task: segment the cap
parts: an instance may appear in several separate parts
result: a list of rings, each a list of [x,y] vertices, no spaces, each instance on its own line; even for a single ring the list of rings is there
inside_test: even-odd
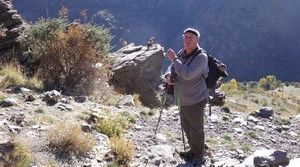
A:
[[[193,34],[197,36],[198,37],[200,37],[200,34],[198,30],[194,28],[189,28],[185,29],[183,34],[186,34],[188,32]]]

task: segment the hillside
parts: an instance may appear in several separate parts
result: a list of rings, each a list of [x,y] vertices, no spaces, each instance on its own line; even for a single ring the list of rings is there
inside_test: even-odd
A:
[[[0,137],[1,155],[6,156],[15,141],[21,142],[25,148],[25,152],[29,157],[31,166],[88,166],[92,167],[113,165],[113,161],[120,154],[127,155],[126,151],[116,152],[111,145],[112,138],[109,139],[111,132],[102,129],[101,134],[97,129],[97,123],[89,122],[96,119],[113,125],[117,122],[126,125],[121,133],[122,138],[134,145],[134,152],[129,154],[133,157],[127,166],[175,166],[179,167],[190,166],[178,154],[183,148],[180,125],[179,114],[175,106],[170,106],[163,109],[161,119],[156,136],[155,131],[159,117],[160,109],[151,109],[141,106],[131,106],[127,104],[108,105],[97,100],[97,96],[92,96],[88,98],[83,98],[79,101],[73,97],[61,95],[57,92],[54,96],[61,96],[54,105],[47,105],[45,98],[50,92],[39,93],[29,89],[17,87],[11,87],[1,91],[0,126],[1,139]],[[231,111],[227,112],[218,107],[212,107],[212,115],[208,116],[208,108],[206,108],[205,121],[206,145],[208,146],[205,156],[207,160],[206,166],[213,165],[238,166],[253,165],[253,153],[264,152],[266,156],[274,150],[281,152],[281,163],[285,162],[287,157],[290,161],[289,167],[296,167],[299,163],[299,149],[295,149],[300,141],[299,134],[300,116],[293,115],[288,118],[279,116],[279,111],[275,110],[272,118],[255,117],[242,112],[237,108],[244,104],[237,103],[230,107]],[[57,131],[52,138],[60,139],[64,135],[69,134],[73,131],[66,131],[64,126],[57,126],[62,123],[69,128],[77,124],[95,140],[95,146],[85,154],[67,154],[67,150],[55,150],[48,144],[52,141],[48,132],[53,131],[53,127],[58,127]],[[67,148],[80,147],[87,145],[78,141]],[[125,98],[125,96],[119,95],[114,98]],[[125,145],[120,148],[131,149]],[[231,96],[229,102],[236,97]],[[21,151],[16,154],[23,155]],[[255,109],[260,109],[259,104]],[[299,91],[299,87],[293,90]],[[234,100],[239,101],[239,98]]]
[[[99,0],[82,0],[76,1],[54,0],[50,1],[44,0],[13,0],[13,4],[15,8],[26,20],[35,22],[39,17],[57,17],[59,9],[64,6],[70,9],[70,18],[74,19],[80,18],[79,12],[86,9],[89,17],[89,19],[100,10],[106,9],[114,16],[109,22],[101,17],[94,20],[101,25],[104,24],[109,27],[114,35],[113,45],[116,45],[115,49],[121,48],[119,41],[121,37],[130,43],[132,42],[145,45],[148,39],[152,36],[165,48],[171,47],[178,51],[181,46],[181,34],[182,30],[189,26],[195,27],[199,28],[202,34],[201,42],[201,46],[209,52],[225,62],[228,66],[230,78],[234,78],[240,81],[246,81],[257,80],[268,75],[274,75],[281,81],[300,81],[300,74],[294,72],[299,70],[298,62],[300,62],[299,52],[300,50],[300,43],[296,41],[300,38],[300,24],[298,20],[300,16],[300,1],[296,0],[283,1],[279,0],[267,0],[262,2],[258,0],[244,1],[215,1],[193,0],[184,1],[176,0],[138,0],[140,1],[126,0],[121,2],[114,0],[107,1]],[[165,66],[169,62],[165,61]]]

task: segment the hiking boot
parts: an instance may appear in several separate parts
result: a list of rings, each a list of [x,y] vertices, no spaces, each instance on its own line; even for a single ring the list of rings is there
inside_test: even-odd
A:
[[[193,158],[193,154],[191,150],[190,150],[186,152],[181,152],[179,153],[180,157],[185,159],[185,160],[189,161]]]
[[[193,165],[199,167],[197,166],[201,167],[203,164],[204,166],[206,161],[204,157],[200,158],[194,158],[191,162]]]

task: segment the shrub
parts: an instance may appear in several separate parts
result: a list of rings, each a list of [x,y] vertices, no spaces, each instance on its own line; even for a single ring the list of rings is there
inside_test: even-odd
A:
[[[223,111],[227,113],[231,112],[230,111],[230,108],[228,106],[224,106],[220,109]]]
[[[154,109],[148,110],[144,109],[142,110],[141,110],[140,114],[145,117],[153,116],[155,114],[155,110]]]
[[[12,167],[20,167],[29,166],[29,165],[31,161],[30,156],[30,152],[28,148],[24,143],[18,141],[13,144],[13,150],[11,154],[5,157],[4,167],[5,166]]]
[[[38,108],[34,111],[37,113],[44,113],[44,110],[42,108]]]
[[[236,80],[235,79],[231,79],[229,82],[222,84],[220,88],[225,91],[227,92],[230,91],[237,91],[238,89],[238,85]]]
[[[273,90],[281,86],[282,85],[281,81],[278,81],[274,75],[269,75],[265,78],[261,78],[258,83],[259,87],[260,87],[265,90]]]
[[[87,152],[91,150],[95,145],[95,139],[91,136],[93,135],[83,132],[80,126],[79,125],[66,122],[62,122],[57,124],[48,130],[47,137],[49,141],[49,147],[56,151],[63,154],[67,153],[68,154],[82,154]]]
[[[153,110],[149,110],[148,115],[151,116],[155,115],[155,111]]]
[[[110,137],[111,147],[111,148],[116,157],[115,161],[120,165],[128,166],[130,161],[133,159],[135,153],[134,149],[135,151],[134,145],[130,142],[115,136],[111,138]]]
[[[134,116],[128,116],[127,119],[130,123],[136,123],[136,117]]]
[[[46,89],[54,89],[52,88],[60,89],[67,93],[75,95],[80,94],[92,94],[98,80],[105,82],[107,78],[108,65],[107,56],[110,47],[109,43],[112,37],[109,33],[109,30],[102,27],[92,25],[89,23],[83,24],[77,23],[69,24],[68,20],[63,18],[57,18],[55,19],[41,19],[29,28],[25,30],[20,40],[22,45],[26,48],[31,48],[31,55],[38,68],[37,73],[40,78],[43,79]]]
[[[107,119],[103,119],[99,121],[92,125],[92,128],[106,135],[110,138],[111,137],[116,136],[120,137],[121,136],[123,132],[123,127],[124,129],[127,125],[125,121],[120,118],[109,118]]]
[[[227,135],[223,135],[222,138],[227,141],[232,141],[232,140],[231,136]]]
[[[146,117],[148,114],[149,113],[145,110],[142,110],[140,113],[141,115]]]
[[[250,131],[246,134],[249,136],[254,139],[259,139],[258,134],[254,131]]]
[[[289,119],[287,118],[278,118],[274,119],[274,124],[279,125],[290,125],[291,123]]]
[[[251,146],[249,144],[245,144],[241,146],[241,150],[243,150],[245,152],[249,152],[251,150]]]

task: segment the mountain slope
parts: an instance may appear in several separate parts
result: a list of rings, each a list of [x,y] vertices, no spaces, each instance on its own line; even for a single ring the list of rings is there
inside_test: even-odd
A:
[[[221,59],[228,65],[230,77],[235,78],[240,81],[247,80],[256,80],[271,74],[276,76],[279,80],[286,81],[300,81],[300,73],[294,73],[299,70],[298,66],[300,49],[300,44],[298,40],[300,37],[300,23],[297,18],[300,18],[300,1],[294,0],[285,1],[275,0],[271,0],[261,1],[257,0],[245,1],[237,1],[233,0],[223,1],[187,0],[186,1],[174,0],[123,0],[122,2],[115,0],[106,1],[102,0],[80,0],[76,1],[56,0],[49,1],[45,0],[13,0],[14,6],[25,19],[34,21],[43,16],[57,17],[58,12],[62,5],[70,9],[70,18],[79,18],[79,11],[86,9],[90,17],[101,9],[108,9],[114,16],[115,22],[109,22],[99,18],[95,20],[99,24],[105,24],[112,27],[112,32],[115,36],[113,43],[116,49],[121,47],[119,40],[121,37],[130,43],[141,44],[145,45],[150,37],[154,36],[159,43],[166,49],[171,47],[178,51],[181,46],[181,35],[183,29],[190,26],[200,29],[202,36],[200,45],[210,53]],[[165,66],[169,63],[166,60]]]

